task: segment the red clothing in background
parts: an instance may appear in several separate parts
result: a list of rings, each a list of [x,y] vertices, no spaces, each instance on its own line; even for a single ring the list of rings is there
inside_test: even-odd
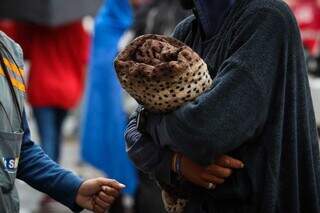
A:
[[[8,36],[11,38],[15,38],[16,36],[16,26],[14,22],[7,20],[0,20],[0,31],[2,31]]]
[[[309,51],[310,53],[314,55],[318,53],[319,52],[320,26],[320,8],[316,3],[315,1],[299,1],[296,5],[292,6],[292,9],[297,19],[301,32],[302,39],[305,46]]]
[[[17,24],[17,37],[15,38],[21,45],[24,51],[25,56],[30,62],[30,73],[28,83],[28,100],[32,107],[56,107],[66,109],[76,106],[82,96],[84,85],[85,68],[88,60],[89,44],[89,36],[84,30],[81,21],[67,25],[53,28],[28,24]]]

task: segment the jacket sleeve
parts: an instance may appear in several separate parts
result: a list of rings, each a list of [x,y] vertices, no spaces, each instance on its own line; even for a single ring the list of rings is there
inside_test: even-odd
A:
[[[20,160],[18,168],[17,178],[21,179],[34,188],[42,192],[47,194],[56,200],[67,206],[74,211],[80,211],[81,209],[75,202],[76,195],[80,186],[83,181],[78,177],[70,171],[66,171],[48,157],[38,145],[35,145],[33,141],[31,141],[30,130],[24,113],[23,123],[24,133],[23,141],[21,149]]]
[[[172,180],[173,176],[171,170],[171,166],[172,152],[165,148],[163,148],[156,144],[149,135],[140,133],[137,128],[136,113],[131,117],[125,133],[126,145],[127,152],[130,158],[138,169],[156,179],[160,182],[168,185],[172,184]]]
[[[225,50],[228,55],[227,59],[217,68],[218,73],[214,80],[212,89],[198,97],[195,101],[187,103],[175,111],[164,115],[160,115],[154,114],[149,117],[147,124],[147,131],[160,146],[168,146],[173,150],[183,153],[198,162],[205,164],[211,163],[217,155],[224,154],[234,150],[253,137],[264,126],[268,112],[276,76],[282,73],[277,73],[280,65],[285,62],[281,55],[283,51],[287,51],[286,41],[289,36],[287,31],[289,25],[285,17],[279,11],[268,9],[263,9],[241,20],[234,37],[230,42],[229,48]],[[213,67],[215,65],[208,63]]]

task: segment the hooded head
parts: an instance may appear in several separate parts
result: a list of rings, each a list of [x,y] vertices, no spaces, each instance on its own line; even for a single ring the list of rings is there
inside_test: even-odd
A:
[[[226,13],[232,6],[234,4],[235,0],[179,0],[181,4],[182,7],[186,9],[195,9],[196,15],[197,17],[200,21],[205,37],[208,38],[212,37],[216,32],[218,28],[223,20]]]

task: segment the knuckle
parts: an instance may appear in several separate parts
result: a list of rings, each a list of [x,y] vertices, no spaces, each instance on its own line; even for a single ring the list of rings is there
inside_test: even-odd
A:
[[[216,164],[212,164],[214,165],[210,165],[208,168],[208,171],[212,172],[216,172],[218,167],[217,166]]]
[[[112,193],[112,188],[111,187],[107,187],[105,192],[108,194]]]
[[[232,174],[232,170],[230,169],[226,169],[225,174],[226,177],[228,177]]]
[[[213,166],[212,166],[210,171],[212,175],[213,174],[215,175],[221,173],[221,168],[215,165]]]
[[[114,197],[110,197],[110,199],[109,199],[112,204],[115,200],[115,198]]]
[[[118,182],[114,179],[110,179],[110,183],[114,184]]]
[[[202,179],[206,179],[207,177],[207,173],[203,172],[200,174],[200,178]]]
[[[104,202],[102,206],[105,210],[108,206],[108,203],[106,203]]]
[[[226,158],[225,160],[224,158],[224,164],[228,167],[232,166],[232,162],[230,160]]]
[[[231,165],[235,166],[236,165],[238,164],[238,161],[232,158],[229,159]]]
[[[103,182],[104,180],[104,178],[100,177],[96,179],[98,182]]]

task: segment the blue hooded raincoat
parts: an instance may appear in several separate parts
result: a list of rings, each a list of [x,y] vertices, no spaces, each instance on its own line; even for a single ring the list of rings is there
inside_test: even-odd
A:
[[[135,171],[128,158],[125,149],[125,145],[123,133],[126,121],[126,116],[123,110],[121,88],[119,84],[114,70],[113,63],[115,57],[118,51],[118,42],[125,31],[129,28],[132,23],[132,10],[131,6],[127,0],[107,0],[97,16],[95,25],[93,45],[90,64],[83,118],[81,141],[82,145],[82,158],[94,166],[103,171],[110,177],[122,182],[127,186],[125,192],[131,194],[135,191],[136,181]]]

